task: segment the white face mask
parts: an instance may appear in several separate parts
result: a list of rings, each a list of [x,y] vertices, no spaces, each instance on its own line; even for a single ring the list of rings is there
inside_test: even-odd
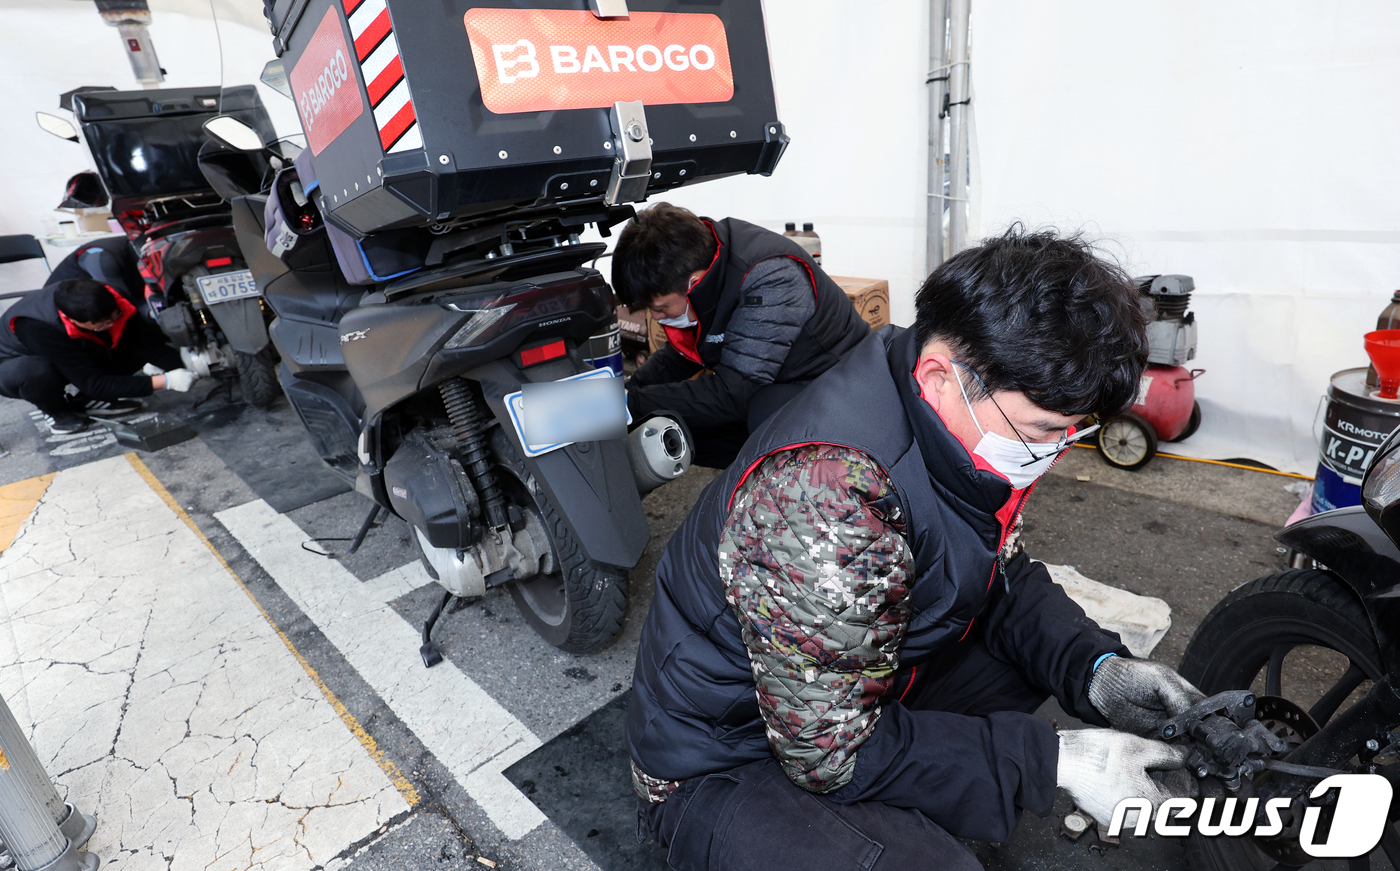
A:
[[[960,376],[957,380],[961,394],[981,437],[973,453],[983,458],[998,472],[1007,478],[1014,489],[1023,489],[1029,486],[1045,473],[1061,452],[1072,444],[1067,437],[1052,443],[1026,443],[983,430],[972,407]],[[1083,436],[1076,432],[1076,438]]]
[[[689,328],[694,326],[698,323],[692,316],[693,312],[688,303],[685,313],[680,316],[669,318],[658,318],[657,322],[662,325],[674,328],[683,329]]]

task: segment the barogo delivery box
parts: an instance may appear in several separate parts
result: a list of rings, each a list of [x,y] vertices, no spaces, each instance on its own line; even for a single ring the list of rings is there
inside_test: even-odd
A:
[[[670,187],[741,173],[771,173],[788,141],[777,115],[760,0],[583,0],[519,3],[464,0],[267,0],[265,8],[307,139],[326,206],[339,224],[360,235],[413,225],[436,225],[554,204],[635,201]]]

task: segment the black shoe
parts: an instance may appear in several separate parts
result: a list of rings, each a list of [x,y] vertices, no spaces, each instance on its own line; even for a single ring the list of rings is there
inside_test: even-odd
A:
[[[53,415],[45,415],[45,419],[52,433],[57,435],[78,433],[86,430],[90,425],[91,421],[83,415],[72,412],[61,412]]]
[[[77,413],[101,417],[119,417],[135,413],[143,408],[143,403],[135,399],[99,400],[89,398],[80,393],[69,399],[69,406]]]

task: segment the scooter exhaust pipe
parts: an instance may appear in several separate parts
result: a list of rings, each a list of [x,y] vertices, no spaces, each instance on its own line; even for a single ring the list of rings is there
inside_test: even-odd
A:
[[[670,417],[658,415],[650,418],[632,430],[626,439],[627,452],[639,493],[645,495],[660,486],[681,476],[690,466],[692,459],[690,439],[682,424]]]

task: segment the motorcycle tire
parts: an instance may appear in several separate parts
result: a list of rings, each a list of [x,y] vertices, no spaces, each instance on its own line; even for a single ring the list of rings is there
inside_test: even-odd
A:
[[[1310,713],[1320,727],[1364,681],[1380,679],[1385,673],[1369,619],[1358,597],[1347,584],[1325,571],[1297,568],[1257,579],[1232,591],[1204,618],[1186,647],[1179,672],[1207,694],[1255,686],[1263,672],[1262,693],[1289,698],[1291,683],[1284,680],[1285,658],[1293,649],[1304,645],[1325,648],[1346,657],[1348,665],[1341,677],[1312,705]],[[1193,871],[1263,871],[1281,866],[1278,859],[1265,854],[1251,837],[1204,837],[1194,833],[1186,842],[1186,855]],[[1317,673],[1315,661],[1296,665],[1301,673]],[[1310,865],[1306,867],[1333,867],[1325,863]],[[1383,848],[1379,847],[1372,855],[1378,858]]]
[[[593,653],[613,641],[622,630],[628,601],[628,578],[626,570],[590,559],[543,489],[538,487],[520,455],[498,427],[493,433],[492,447],[503,489],[515,485],[514,500],[533,502],[549,538],[555,561],[555,572],[509,584],[509,590],[519,612],[531,628],[552,645],[566,652],[580,654]]]
[[[234,355],[242,395],[247,403],[258,408],[267,408],[282,394],[276,371],[277,362],[271,345],[256,354],[250,354],[235,351]]]

